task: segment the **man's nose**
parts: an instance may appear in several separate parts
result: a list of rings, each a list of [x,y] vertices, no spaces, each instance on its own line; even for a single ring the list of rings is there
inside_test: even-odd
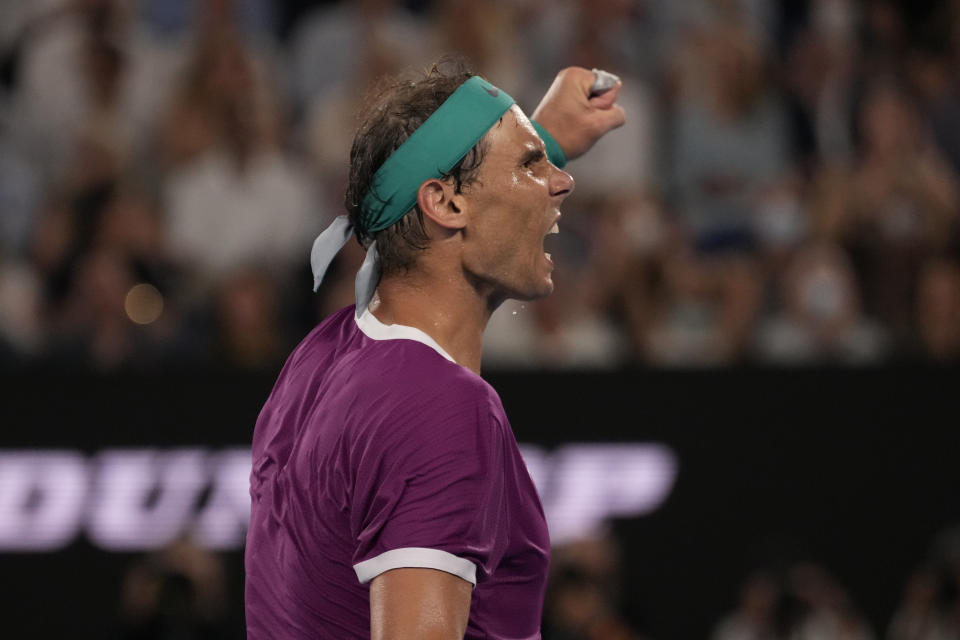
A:
[[[565,171],[554,166],[550,182],[550,192],[552,196],[565,198],[573,192],[575,184],[573,177]]]

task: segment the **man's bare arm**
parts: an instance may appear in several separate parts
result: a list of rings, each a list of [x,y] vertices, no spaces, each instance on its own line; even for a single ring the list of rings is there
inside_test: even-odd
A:
[[[622,85],[618,82],[612,88],[597,95],[592,95],[591,90],[597,77],[592,71],[579,67],[570,67],[560,71],[531,117],[545,128],[562,148],[568,160],[582,156],[604,134],[624,124],[626,115],[622,107],[615,103]]]
[[[388,571],[374,578],[370,586],[371,640],[462,640],[467,627],[473,584],[451,574],[439,570],[418,568],[402,568]]]

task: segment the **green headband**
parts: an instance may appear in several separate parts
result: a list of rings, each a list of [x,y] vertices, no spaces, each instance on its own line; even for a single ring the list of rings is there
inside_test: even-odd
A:
[[[374,176],[373,185],[363,200],[363,226],[369,234],[388,228],[405,215],[416,204],[418,187],[426,180],[443,177],[463,158],[514,103],[514,98],[475,75],[460,85],[420,127],[390,155]]]

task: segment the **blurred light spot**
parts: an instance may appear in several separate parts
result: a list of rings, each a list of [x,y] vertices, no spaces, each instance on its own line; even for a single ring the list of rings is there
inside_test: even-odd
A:
[[[126,313],[132,322],[143,325],[150,324],[157,320],[163,312],[164,303],[162,294],[152,285],[144,283],[140,283],[131,288],[126,296],[124,306]]]

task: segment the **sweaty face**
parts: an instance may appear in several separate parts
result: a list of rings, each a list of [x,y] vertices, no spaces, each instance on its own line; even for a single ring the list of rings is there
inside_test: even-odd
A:
[[[573,189],[574,183],[572,177],[549,162],[542,142],[527,118],[517,106],[513,106],[487,134],[488,149],[475,182],[463,191],[468,222],[463,231],[463,266],[482,293],[495,304],[507,298],[527,300],[549,295],[553,290],[553,263],[544,249],[544,239],[554,228],[560,216],[560,205]]]

